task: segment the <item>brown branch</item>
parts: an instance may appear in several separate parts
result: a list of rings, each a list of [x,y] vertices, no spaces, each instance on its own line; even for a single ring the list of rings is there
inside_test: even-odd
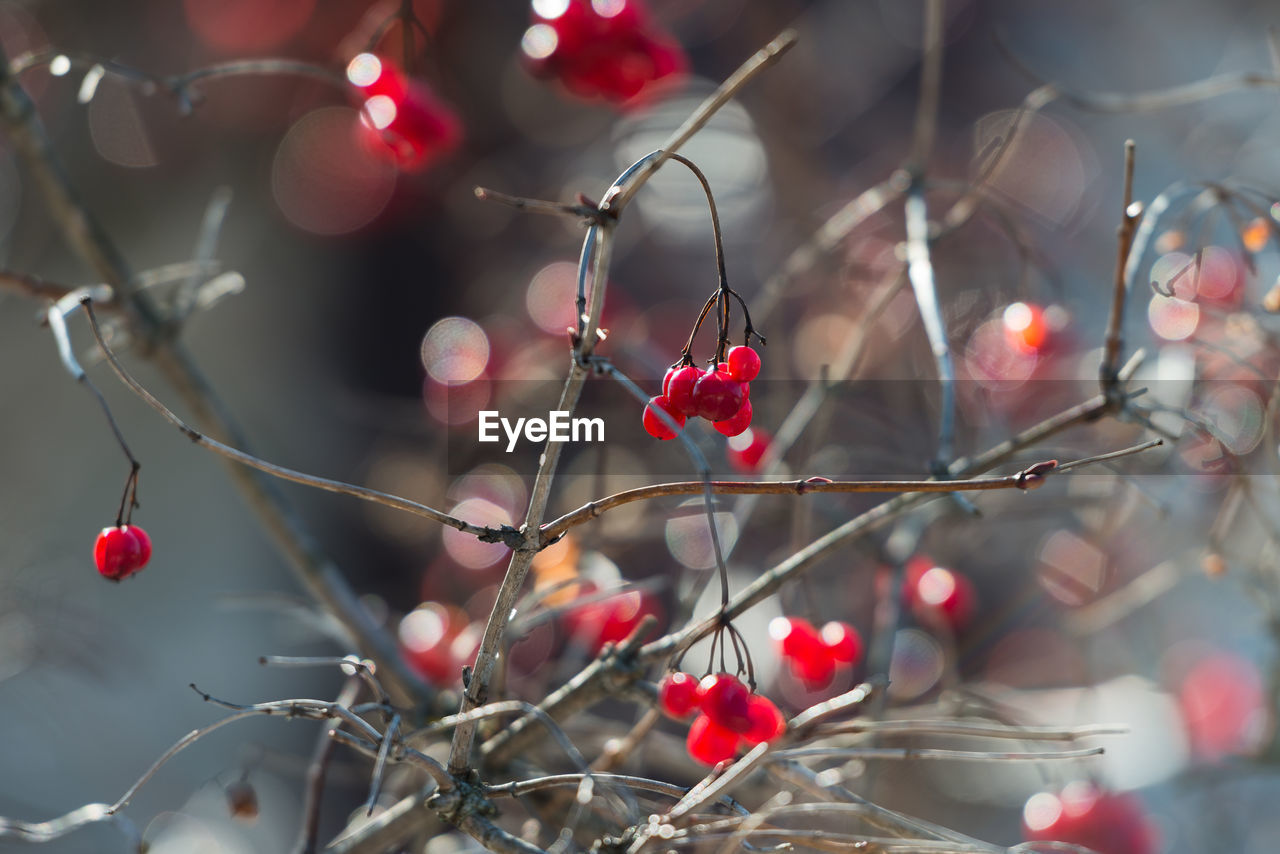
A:
[[[0,50],[0,124],[35,183],[68,244],[113,291],[135,338],[145,343],[148,356],[209,433],[243,450],[251,445],[188,352],[177,341],[161,336],[166,324],[146,295],[138,291],[125,259],[107,233],[79,197],[57,155],[29,96],[10,72],[7,59]],[[414,704],[432,697],[432,691],[402,662],[396,643],[372,617],[268,476],[232,465],[229,474],[243,497],[285,557],[299,582],[348,632],[361,652],[378,663],[379,671],[400,704]]]
[[[1118,247],[1113,282],[1113,294],[1104,346],[1104,354],[1099,368],[1103,394],[1115,394],[1119,387],[1117,374],[1123,346],[1123,324],[1128,284],[1126,272],[1135,234],[1141,214],[1141,206],[1133,203],[1133,188],[1136,146],[1133,140],[1126,140],[1124,147],[1124,169],[1122,215],[1118,233]]]
[[[1041,481],[1029,478],[1030,469],[1047,464],[1038,463],[1023,472],[1006,476],[958,481],[916,480],[835,481],[819,477],[786,481],[711,481],[710,488],[714,494],[737,495],[801,495],[813,493],[877,493],[981,491],[1015,488],[1026,489],[1039,487]],[[542,533],[545,542],[550,542],[572,528],[594,519],[609,510],[637,501],[669,496],[701,494],[706,486],[703,481],[684,481],[638,487],[595,500],[543,526]]]
[[[37,299],[58,300],[77,288],[47,281],[36,276],[8,270],[0,270],[0,289],[20,295]]]
[[[573,359],[556,409],[568,412],[575,410],[588,374],[587,367],[597,341],[596,333],[603,311],[608,271],[613,249],[613,231],[626,204],[668,158],[675,154],[711,117],[761,71],[774,63],[796,40],[795,32],[786,30],[744,63],[669,137],[658,154],[646,157],[636,169],[626,171],[607,191],[598,207],[604,217],[589,229],[583,246],[594,247],[593,255],[583,254],[582,264],[592,263],[591,291],[586,320],[573,345]],[[537,549],[539,533],[563,444],[548,441],[533,483],[523,528],[529,546],[515,550],[494,601],[459,711],[464,713],[485,703],[489,684],[510,617]],[[459,776],[469,767],[476,723],[470,720],[456,728],[449,755],[449,771]]]
[[[922,173],[926,162],[933,148],[936,135],[944,52],[945,0],[926,0],[924,13],[923,46],[920,83],[912,144],[905,166],[908,172],[917,175]]]

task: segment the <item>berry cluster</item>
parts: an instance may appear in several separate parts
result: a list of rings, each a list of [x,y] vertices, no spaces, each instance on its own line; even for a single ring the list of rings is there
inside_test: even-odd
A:
[[[839,668],[851,667],[861,659],[864,651],[864,642],[856,629],[847,623],[834,621],[826,623],[820,631],[801,617],[777,617],[771,621],[768,630],[782,659],[786,662],[791,673],[813,690],[828,686]]]
[[[659,703],[665,713],[676,719],[683,719],[694,713],[698,713],[690,727],[686,742],[689,755],[701,763],[712,766],[734,757],[742,745],[754,746],[775,739],[786,730],[786,722],[776,705],[765,696],[754,693],[734,675],[727,673],[710,674],[699,681],[686,672],[673,672],[664,677],[659,687]]]
[[[728,437],[738,436],[748,429],[753,413],[749,397],[751,381],[760,373],[761,361],[755,350],[748,346],[734,346],[715,368],[704,371],[691,364],[680,364],[669,369],[664,377],[662,394],[651,398],[644,411],[642,421],[646,432],[661,440],[673,439],[677,434],[657,412],[664,412],[682,429],[687,417],[698,416],[712,422],[716,430]]]
[[[530,71],[538,77],[558,79],[571,94],[587,99],[600,97],[613,102],[626,102],[648,91],[657,81],[670,81],[681,75],[687,64],[681,48],[668,36],[650,22],[639,0],[534,0],[532,22],[522,40],[522,50]]]
[[[347,67],[347,77],[358,94],[361,106],[362,140],[372,152],[391,159],[399,168],[409,170],[421,168],[453,149],[461,139],[461,127],[457,116],[424,83],[410,78],[389,60],[371,53],[362,53],[353,58]]]
[[[97,537],[94,548],[94,558],[99,574],[108,579],[117,582],[136,573],[146,565],[151,557],[152,547],[150,538],[141,527],[129,524],[122,524],[116,526],[104,528]]]
[[[1077,781],[1068,784],[1058,792],[1043,792],[1033,795],[1026,803],[1023,813],[1023,830],[1025,839],[1032,842],[1049,841],[1081,846],[1102,854],[1150,854],[1158,849],[1158,835],[1138,799],[1131,795],[1106,791],[1087,781]]]

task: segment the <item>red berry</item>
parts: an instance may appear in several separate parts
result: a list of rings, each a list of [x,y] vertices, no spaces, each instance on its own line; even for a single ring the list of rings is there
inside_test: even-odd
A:
[[[700,714],[691,725],[686,741],[688,752],[692,758],[706,765],[713,766],[723,761],[733,758],[736,753],[741,737],[738,733],[717,723],[706,714]]]
[[[763,695],[753,694],[749,699],[748,714],[751,724],[749,728],[743,735],[744,740],[753,746],[762,742],[771,741],[782,733],[786,727],[786,722],[782,714],[773,702]]]
[[[417,81],[410,81],[402,97],[394,98],[388,95],[374,95],[364,102],[361,118],[366,142],[374,152],[393,160],[399,168],[409,170],[421,168],[455,148],[461,139],[461,124],[451,109],[435,96],[429,88]]]
[[[134,533],[142,529],[127,526],[109,527],[102,530],[95,541],[94,554],[95,563],[100,574],[108,579],[118,581],[132,574],[145,564],[143,541]],[[145,556],[150,557],[150,539],[146,538]]]
[[[690,674],[682,672],[674,672],[666,674],[659,686],[659,702],[663,711],[670,716],[677,719],[686,717],[698,708],[698,680]]]
[[[398,635],[401,647],[409,664],[424,677],[436,684],[448,685],[460,678],[461,664],[452,653],[453,642],[467,622],[465,613],[434,602],[428,602],[408,613],[401,621],[398,628]]]
[[[135,538],[138,542],[140,552],[135,571],[145,567],[149,561],[152,553],[152,545],[150,537],[140,526],[134,525],[126,525],[125,527]]]
[[[827,649],[832,658],[839,662],[854,663],[861,658],[864,647],[863,641],[860,635],[854,627],[844,622],[833,621],[825,624],[820,631],[820,638],[822,643]]]
[[[757,472],[769,446],[770,440],[769,434],[758,428],[749,428],[740,434],[730,438],[727,444],[726,456],[729,463],[737,471],[748,474]]]
[[[817,631],[809,622],[801,618],[777,617],[770,622],[768,631],[793,673],[812,688],[822,687],[830,683],[836,670],[834,656]]]
[[[1003,311],[1002,319],[1008,339],[1015,349],[1024,353],[1033,354],[1040,352],[1048,342],[1050,330],[1042,308],[1032,303],[1014,302]]]
[[[962,574],[957,571],[937,566],[933,566],[920,574],[909,588],[908,599],[917,618],[924,622],[943,622],[954,632],[966,627],[976,608],[976,594],[972,583]]]
[[[566,627],[571,635],[594,653],[598,653],[606,643],[620,641],[626,638],[647,615],[661,616],[661,611],[656,599],[649,593],[635,589],[624,591],[598,602],[594,602],[568,611],[564,616]],[[584,588],[583,595],[592,591]]]
[[[703,373],[695,366],[689,365],[678,368],[673,372],[668,372],[669,382],[664,382],[664,394],[671,403],[674,410],[686,416],[692,416],[698,414],[693,398],[695,386]]]
[[[386,58],[370,53],[361,53],[352,59],[347,68],[348,79],[364,99],[380,95],[388,97],[395,101],[403,100],[407,86],[407,78],[394,62]]]
[[[678,430],[673,430],[659,414],[657,409],[667,413],[679,428],[682,428],[686,420],[684,415],[675,410],[669,399],[661,396],[657,396],[650,399],[643,413],[642,422],[645,430],[652,436],[661,440],[667,440],[674,439],[678,434]]]
[[[713,422],[729,419],[738,412],[746,396],[746,392],[741,384],[731,379],[727,373],[716,370],[707,372],[697,381],[693,393],[693,401],[697,414]]]
[[[761,366],[761,359],[755,350],[748,346],[735,346],[728,351],[727,358],[728,372],[733,379],[742,382],[749,382],[758,376]]]
[[[1158,848],[1155,830],[1138,800],[1133,795],[1103,791],[1091,782],[1079,781],[1066,785],[1060,793],[1042,792],[1032,796],[1026,803],[1023,812],[1023,834],[1028,841],[1054,841],[1083,846],[1100,854],[1150,854]]]
[[[703,713],[716,723],[736,733],[744,733],[752,726],[748,712],[750,691],[735,675],[725,673],[707,675],[700,682],[698,688],[698,699]]]
[[[726,436],[731,437],[739,435],[748,429],[753,415],[752,403],[747,398],[742,404],[737,413],[729,419],[713,422],[715,429]]]

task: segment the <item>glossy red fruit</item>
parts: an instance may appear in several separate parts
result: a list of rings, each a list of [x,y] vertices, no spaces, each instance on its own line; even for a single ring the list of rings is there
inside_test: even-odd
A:
[[[730,378],[728,374],[717,370],[707,372],[697,381],[693,393],[693,403],[696,410],[696,414],[713,422],[729,419],[737,413],[746,397],[746,392],[742,385]]]
[[[727,362],[728,372],[733,379],[740,382],[749,382],[758,376],[761,366],[761,359],[755,350],[748,346],[735,346],[729,350],[726,358]]]
[[[751,402],[748,398],[742,404],[737,413],[729,419],[714,422],[713,425],[717,431],[728,437],[737,436],[747,430],[752,419],[753,413]]]
[[[667,440],[674,439],[678,434],[678,430],[673,430],[659,414],[657,409],[667,413],[678,427],[682,428],[687,418],[675,409],[668,398],[657,396],[650,399],[643,412],[642,421],[644,428],[649,435],[661,440]]]
[[[698,414],[693,398],[695,386],[703,373],[696,366],[688,365],[676,369],[672,372],[668,372],[669,381],[664,382],[664,394],[670,402],[675,410],[686,416],[692,416]]]
[[[706,714],[700,714],[691,724],[686,743],[689,755],[698,762],[711,766],[734,757],[741,739],[740,734],[717,723]]]
[[[759,471],[761,463],[772,439],[767,432],[758,428],[749,428],[740,434],[730,438],[727,444],[726,456],[731,467],[740,472],[750,474]]]
[[[698,685],[698,700],[702,712],[718,725],[739,734],[747,731],[751,724],[748,712],[751,692],[736,676],[728,673],[719,673],[705,676]]]
[[[811,688],[822,687],[829,684],[835,673],[835,660],[830,649],[826,646],[817,630],[806,620],[796,617],[777,617],[770,622],[768,630],[781,655],[793,673]]]
[[[847,623],[836,621],[832,621],[825,624],[819,632],[821,642],[835,661],[846,663],[854,663],[860,659],[864,650],[864,644],[860,635],[854,627]]]
[[[150,556],[151,549],[149,537],[143,532],[139,538],[140,529],[136,526],[124,525],[120,526],[104,528],[97,537],[94,548],[94,560],[100,574],[110,580],[119,581],[142,568]]]
[[[1023,812],[1023,834],[1026,841],[1054,841],[1082,846],[1100,854],[1153,854],[1159,846],[1155,829],[1138,799],[1132,795],[1101,790],[1092,782],[1078,781],[1067,785],[1059,792],[1042,792],[1032,796],[1025,804]]]
[[[663,712],[676,719],[685,718],[699,708],[698,691],[698,680],[690,674],[682,672],[674,672],[666,674],[659,686],[659,703]]]
[[[784,732],[786,727],[786,722],[781,712],[771,700],[763,695],[752,694],[748,704],[748,715],[751,725],[742,737],[750,745],[755,746],[762,742],[771,741]]]

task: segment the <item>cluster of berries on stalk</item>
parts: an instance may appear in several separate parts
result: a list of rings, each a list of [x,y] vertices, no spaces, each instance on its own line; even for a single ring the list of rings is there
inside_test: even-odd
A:
[[[681,363],[669,369],[664,377],[661,395],[651,398],[643,412],[643,426],[650,435],[662,440],[674,439],[678,433],[657,413],[665,412],[678,427],[682,428],[688,417],[701,417],[712,422],[716,430],[730,438],[742,434],[750,425],[753,414],[750,398],[750,382],[760,373],[761,361],[756,351],[747,345],[729,348],[724,361],[704,371],[689,363]]]
[[[734,757],[742,746],[751,747],[776,738],[785,731],[786,722],[777,706],[764,695],[756,694],[736,676],[724,672],[707,675],[700,681],[688,673],[679,671],[666,674],[659,687],[659,703],[662,710],[675,719],[685,719],[696,713],[688,733],[686,744],[690,756],[697,761],[712,766]]]
[[[819,630],[806,620],[796,617],[777,617],[771,621],[768,630],[781,658],[785,661],[791,673],[813,690],[828,686],[838,670],[851,667],[861,660],[865,648],[862,637],[851,624],[836,621],[828,622]]]
[[[631,101],[641,95],[648,95],[654,83],[674,81],[682,75],[687,65],[683,51],[672,38],[653,24],[639,0],[533,0],[531,24],[522,38],[522,49],[527,66],[535,76],[557,80],[573,95],[586,99],[601,98],[618,103]]]

